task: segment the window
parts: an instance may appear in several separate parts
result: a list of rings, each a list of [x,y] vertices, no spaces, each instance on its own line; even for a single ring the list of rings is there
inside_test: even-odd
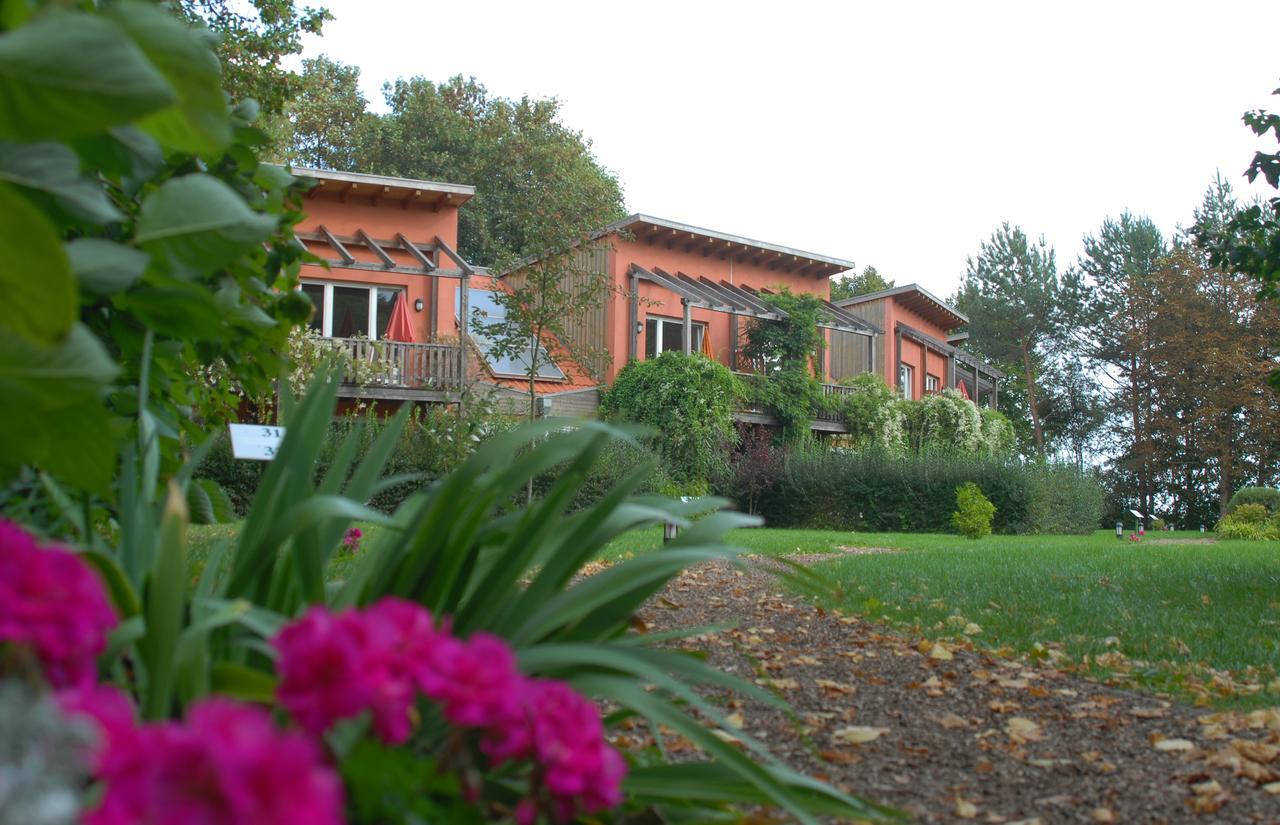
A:
[[[930,374],[926,374],[925,383],[925,393],[936,393],[939,391],[940,381],[937,376]]]
[[[652,359],[662,352],[670,351],[683,352],[683,319],[673,319],[654,316],[649,316],[646,321],[645,334],[645,359]],[[693,322],[691,332],[691,350],[696,353],[701,351],[706,330],[706,324]]]
[[[468,330],[472,340],[480,350],[493,373],[498,376],[528,378],[534,341],[522,351],[498,355],[494,351],[494,342],[485,332],[484,327],[501,323],[505,318],[505,310],[494,298],[494,293],[488,290],[470,289],[468,298],[472,322]],[[537,369],[535,377],[540,380],[566,380],[566,375],[550,358],[543,347],[537,346]],[[461,286],[455,289],[455,313],[460,312]]]
[[[913,399],[914,386],[913,385],[913,367],[907,364],[900,363],[898,376],[899,390],[903,398],[909,400]]]
[[[310,328],[327,337],[351,337],[362,336],[377,340],[384,337],[396,301],[403,289],[378,286],[338,283],[303,282],[300,290],[309,297],[314,307],[309,324]]]

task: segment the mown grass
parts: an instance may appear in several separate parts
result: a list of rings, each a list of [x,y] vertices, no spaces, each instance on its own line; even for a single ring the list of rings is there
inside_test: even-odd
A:
[[[1105,666],[1095,668],[1100,675],[1199,701],[1238,706],[1280,705],[1276,669],[1280,659],[1280,544],[1232,541],[1204,544],[1199,533],[1153,533],[1141,542],[1117,541],[1111,533],[1099,532],[1089,536],[993,536],[974,542],[946,535],[857,534],[844,539],[847,546],[895,548],[908,552],[849,556],[820,565],[819,573],[840,587],[839,607],[934,638],[959,636],[970,621],[982,629],[970,637],[977,644],[1041,655],[1046,647],[1060,650],[1076,664],[1102,656]],[[1213,680],[1213,669],[1229,677]]]
[[[1241,707],[1280,704],[1280,694],[1268,691],[1280,663],[1280,544],[1233,541],[1214,542],[1198,533],[1159,533],[1136,544],[1102,531],[1086,536],[991,536],[978,541],[942,534],[906,534],[760,528],[731,531],[728,541],[758,555],[834,554],[815,570],[839,592],[827,603],[929,638],[958,637],[970,621],[982,629],[969,637],[977,645],[1035,655],[1058,649],[1077,665],[1088,655],[1097,675],[1186,698]],[[193,581],[217,542],[232,541],[240,525],[230,524],[191,528]],[[632,532],[612,542],[599,556],[604,561],[654,551],[662,547],[660,528]],[[344,579],[353,557],[342,552],[330,563],[327,578]],[[843,555],[841,548],[879,548],[903,552]],[[360,524],[369,540],[379,528]],[[1211,669],[1229,676],[1214,685]],[[1112,666],[1096,667],[1099,655]]]

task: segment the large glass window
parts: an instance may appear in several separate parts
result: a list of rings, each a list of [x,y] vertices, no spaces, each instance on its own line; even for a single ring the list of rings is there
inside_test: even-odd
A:
[[[304,283],[301,287],[302,291],[311,301],[313,308],[309,323],[310,328],[323,334],[324,320],[326,316],[325,289],[324,284]]]
[[[312,328],[327,337],[368,337],[374,339],[384,338],[396,301],[403,291],[399,288],[352,284],[308,281],[301,284],[301,290],[310,298],[314,309],[308,325]]]
[[[645,336],[645,359],[652,359],[662,352],[670,351],[683,352],[683,320],[649,316],[646,321]],[[691,332],[691,348],[693,352],[701,352],[706,328],[705,323],[693,322]]]

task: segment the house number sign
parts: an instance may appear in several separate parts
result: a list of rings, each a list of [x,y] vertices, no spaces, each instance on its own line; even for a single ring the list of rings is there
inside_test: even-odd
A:
[[[234,458],[240,459],[270,461],[275,457],[286,431],[284,427],[248,424],[228,424]]]

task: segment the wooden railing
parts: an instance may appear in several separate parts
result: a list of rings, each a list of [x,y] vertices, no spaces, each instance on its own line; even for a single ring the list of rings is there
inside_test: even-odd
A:
[[[823,383],[821,387],[823,396],[846,395],[855,392],[854,388],[840,385]],[[817,409],[812,412],[815,420],[827,422],[842,423],[842,419],[838,414]],[[740,412],[767,414],[772,414],[772,411],[761,405],[751,402],[746,402],[740,407]],[[762,379],[758,374],[736,371],[735,375],[746,384]]]
[[[367,386],[421,389],[449,389],[458,387],[460,371],[459,357],[460,349],[457,344],[409,343],[390,341],[374,341],[358,338],[326,338],[321,340],[326,347],[343,354],[347,359],[372,364],[372,376],[361,383]],[[350,369],[344,379],[348,383],[355,383]]]

